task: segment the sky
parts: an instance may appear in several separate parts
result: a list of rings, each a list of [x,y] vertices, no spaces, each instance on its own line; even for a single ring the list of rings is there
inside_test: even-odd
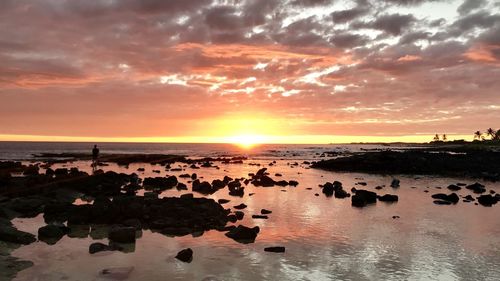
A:
[[[386,141],[430,141],[433,134],[448,134],[448,139],[473,138],[473,132],[500,125],[500,2],[493,0],[330,0],[245,0],[223,1],[201,0],[96,0],[92,1],[62,0],[1,0],[0,5],[0,140],[139,141],[316,143]]]

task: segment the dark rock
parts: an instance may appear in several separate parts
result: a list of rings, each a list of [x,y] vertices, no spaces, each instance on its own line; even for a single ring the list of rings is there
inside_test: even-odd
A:
[[[336,191],[335,190],[334,197],[337,198],[342,199],[348,197],[350,197],[350,194],[345,191],[346,190],[340,189]]]
[[[220,204],[225,204],[231,201],[227,199],[219,199],[218,202]]]
[[[267,214],[271,214],[272,212],[272,211],[265,209],[261,209],[261,214],[266,215]]]
[[[452,184],[447,187],[449,190],[456,191],[461,190],[461,187],[457,185]]]
[[[481,184],[476,182],[476,183],[466,186],[466,189],[472,190],[474,193],[478,193],[478,194],[486,192],[485,186]]]
[[[378,197],[379,201],[386,202],[396,202],[398,201],[398,197],[397,195],[385,194],[385,195]]]
[[[376,186],[375,189],[380,190],[384,187],[381,186]]]
[[[394,188],[398,188],[400,185],[400,180],[398,179],[393,179],[390,186]]]
[[[285,251],[285,247],[280,246],[277,246],[273,247],[268,247],[264,248],[264,251],[269,252],[280,253],[284,253]]]
[[[439,205],[451,205],[452,203],[453,202],[441,200],[434,200],[433,203]]]
[[[463,198],[466,199],[468,201],[475,201],[475,199],[470,195],[468,195]]]
[[[149,189],[156,188],[162,190],[170,189],[176,187],[176,186],[178,182],[177,178],[175,176],[171,176],[169,177],[157,177],[153,178],[149,177],[144,179],[143,184],[145,188],[145,189]]]
[[[448,195],[441,193],[436,194],[432,195],[432,198],[441,200],[448,201],[454,204],[456,204],[459,200],[459,198],[457,194],[456,193],[452,193]]]
[[[193,259],[193,252],[191,248],[186,248],[188,249],[184,249],[179,252],[178,253],[175,258],[183,262],[190,263]]]
[[[242,203],[238,205],[233,207],[233,208],[239,210],[244,209],[248,206],[246,204]]]
[[[67,233],[68,233],[68,229],[63,225],[49,224],[38,229],[38,236],[39,240],[46,242],[48,244],[52,245],[56,243],[58,241]]]
[[[186,184],[179,182],[176,187],[177,190],[188,190],[188,188]]]
[[[244,217],[244,213],[241,211],[234,211],[234,213],[236,217],[238,220],[242,220]]]
[[[35,236],[29,233],[17,230],[17,229],[9,225],[1,225],[0,223],[0,239],[1,241],[27,245],[32,243],[36,241],[36,240]]]
[[[242,225],[240,225],[235,228],[232,229],[224,235],[228,236],[227,237],[231,238],[236,241],[243,244],[252,243],[254,242],[260,230],[258,226],[251,228],[246,227]]]
[[[477,198],[479,203],[480,204],[484,206],[488,206],[489,207],[495,204],[499,201],[498,197],[490,195],[482,195]]]
[[[252,215],[252,218],[257,219],[268,219],[268,216],[264,215]]]
[[[99,252],[106,251],[119,251],[123,249],[123,248],[117,245],[107,245],[102,243],[96,242],[98,243],[92,243],[89,247],[89,253],[92,254]]]
[[[236,215],[232,214],[233,215],[228,215],[227,217],[229,221],[233,223],[237,221],[238,220]]]
[[[290,180],[288,183],[288,185],[295,187],[296,186],[300,183],[299,182],[294,180]]]
[[[122,243],[135,243],[136,237],[136,229],[133,227],[115,227],[111,228],[108,235],[109,239],[115,242]]]

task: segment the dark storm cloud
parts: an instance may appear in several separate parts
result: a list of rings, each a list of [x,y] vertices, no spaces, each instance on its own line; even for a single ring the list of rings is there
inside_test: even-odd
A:
[[[461,15],[466,14],[481,7],[486,4],[486,0],[465,0],[458,8],[457,10]]]
[[[375,21],[368,23],[367,27],[384,31],[392,35],[399,35],[413,23],[417,19],[412,15],[391,14],[389,15],[383,15],[375,19]]]
[[[364,45],[368,42],[370,41],[368,37],[360,35],[354,34],[343,33],[343,34],[334,35],[331,39],[330,37],[330,42],[334,44],[334,46],[341,48],[351,48]]]
[[[359,17],[368,13],[368,9],[361,7],[352,8],[352,9],[337,11],[333,12],[331,15],[334,23],[343,23],[351,21],[356,19]]]

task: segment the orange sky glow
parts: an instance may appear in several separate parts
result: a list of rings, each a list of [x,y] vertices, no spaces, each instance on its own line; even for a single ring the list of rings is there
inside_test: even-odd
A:
[[[435,134],[447,134],[449,140],[458,139],[472,140],[474,131],[499,126],[500,106],[500,6],[494,1],[401,1],[387,0],[303,1],[287,0],[223,1],[214,0],[158,1],[127,0],[123,1],[7,1],[0,2],[0,141],[84,141],[241,143],[248,146],[257,143],[429,142]]]

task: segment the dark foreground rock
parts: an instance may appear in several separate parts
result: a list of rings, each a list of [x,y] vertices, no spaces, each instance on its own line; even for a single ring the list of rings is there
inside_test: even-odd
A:
[[[447,194],[440,193],[432,195],[432,198],[450,202],[454,204],[458,203],[459,199],[458,195],[456,193],[452,193],[448,195]]]
[[[111,228],[108,234],[108,238],[112,241],[120,243],[135,243],[136,237],[136,229],[133,227],[115,227]]]
[[[396,202],[398,201],[398,197],[397,195],[385,194],[386,195],[380,196],[378,197],[379,201],[386,202]]]
[[[118,251],[124,249],[115,244],[107,245],[102,243],[96,242],[98,243],[92,243],[89,247],[89,253],[92,254],[104,251]]]
[[[5,242],[9,242],[11,243],[28,245],[36,241],[36,240],[35,236],[29,233],[17,230],[17,229],[12,226],[8,225],[4,225],[0,224],[0,240]]]
[[[357,207],[364,207],[368,204],[371,204],[376,203],[377,198],[377,194],[374,192],[369,191],[365,190],[355,190],[355,195],[351,197],[352,202],[352,206]]]
[[[252,243],[254,242],[256,238],[258,233],[260,232],[260,228],[257,226],[252,228],[246,227],[242,225],[238,225],[237,227],[232,229],[224,235],[240,243],[246,244],[248,243]]]
[[[64,235],[68,233],[69,229],[65,226],[61,224],[49,224],[38,229],[38,239],[48,244],[52,245],[54,244],[61,239]]]
[[[191,248],[187,248],[182,250],[177,254],[175,258],[183,262],[190,263],[193,259],[193,252]]]
[[[495,204],[499,201],[499,197],[490,195],[482,195],[477,198],[479,203],[480,204],[484,206],[490,207]]]
[[[279,246],[276,246],[272,247],[268,247],[264,248],[264,251],[269,252],[280,253],[284,253],[285,251],[285,247]]]

